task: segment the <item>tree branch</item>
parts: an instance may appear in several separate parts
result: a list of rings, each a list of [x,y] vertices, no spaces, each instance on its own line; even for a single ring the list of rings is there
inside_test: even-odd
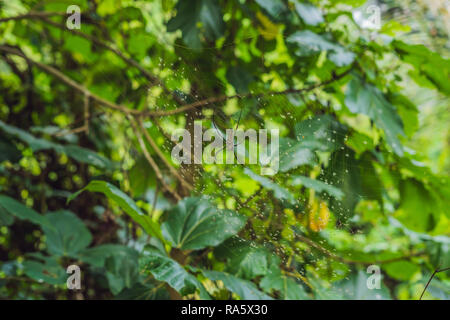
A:
[[[233,99],[259,98],[264,96],[271,95],[300,94],[304,92],[311,91],[315,89],[329,84],[340,79],[349,74],[352,69],[351,68],[338,75],[335,75],[330,79],[326,81],[309,86],[304,88],[298,89],[293,89],[293,88],[281,91],[269,91],[261,93],[257,93],[237,94],[229,96],[224,95],[217,97],[212,97],[189,104],[183,106],[176,109],[164,111],[143,111],[141,115],[156,116],[168,116],[177,114],[185,112],[194,109],[200,108],[208,105]]]

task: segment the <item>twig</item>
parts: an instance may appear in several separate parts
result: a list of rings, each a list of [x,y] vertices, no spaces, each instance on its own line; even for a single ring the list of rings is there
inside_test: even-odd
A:
[[[67,14],[64,12],[46,12],[32,11],[22,15],[13,16],[13,17],[0,18],[0,23],[4,22],[20,20],[25,19],[36,19],[36,18],[40,19],[53,16],[64,16]]]
[[[58,70],[52,67],[33,60],[28,57],[20,51],[16,49],[6,46],[0,44],[0,50],[8,53],[22,57],[22,58],[46,72],[54,76],[63,82],[67,85],[84,94],[85,95],[87,94],[89,97],[96,101],[100,104],[111,109],[117,110],[123,112],[127,114],[140,114],[142,111],[137,110],[128,108],[120,105],[115,104],[92,93],[87,88],[71,79]]]
[[[438,268],[434,270],[433,274],[432,274],[427,283],[419,299],[420,300],[422,300],[422,298],[428,287],[434,277],[437,273],[445,271],[450,270],[450,267],[446,267],[448,268],[440,269]]]
[[[192,190],[193,188],[177,171],[167,160],[162,152],[158,146],[149,134],[147,130],[145,128],[143,123],[142,118],[138,118],[137,120],[140,127],[144,134],[144,136],[149,143],[150,145],[155,151],[159,157],[163,162],[169,170],[173,176],[177,178],[182,185],[189,190]]]
[[[149,153],[143,140],[138,128],[137,127],[134,123],[134,121],[130,116],[130,123],[138,141],[143,152],[145,157],[155,172],[156,176],[161,183],[162,187],[172,195],[177,201],[181,200],[181,198],[176,191],[172,190],[165,182],[162,174],[158,166],[154,160]]]
[[[298,89],[289,89],[281,91],[269,91],[262,93],[257,93],[237,94],[229,96],[224,95],[217,97],[212,97],[189,104],[183,106],[176,109],[163,111],[143,111],[142,115],[155,116],[168,116],[173,115],[219,102],[223,102],[232,99],[258,98],[269,95],[274,95],[297,94],[313,90],[322,86],[327,85],[342,78],[348,74],[352,70],[351,68],[338,75],[335,75],[330,79],[326,81],[309,86],[304,88]]]

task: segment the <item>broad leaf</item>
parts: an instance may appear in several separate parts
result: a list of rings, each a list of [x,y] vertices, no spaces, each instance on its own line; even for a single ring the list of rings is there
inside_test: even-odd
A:
[[[387,142],[388,142],[393,149],[395,153],[402,157],[403,154],[403,148],[398,137],[400,135],[404,135],[402,122],[395,109],[386,99],[381,91],[377,88],[365,82],[357,77],[355,77],[350,82],[346,94],[345,103],[351,112],[364,114],[374,121],[377,126],[385,132]]]
[[[38,213],[32,209],[26,206],[14,199],[8,196],[0,195],[0,206],[10,214],[22,220],[27,220],[38,225],[42,226],[47,225],[48,227],[49,223],[46,217]]]
[[[80,162],[85,163],[104,169],[112,169],[114,166],[112,162],[106,158],[88,149],[73,145],[62,145],[43,139],[34,137],[34,136],[23,130],[6,124],[0,120],[0,129],[28,144],[33,151],[47,150],[51,149],[58,153],[63,153],[75,160]]]
[[[188,272],[179,264],[174,260],[156,250],[150,249],[152,250],[146,250],[144,254],[141,258],[140,265],[141,263],[143,269],[150,272],[157,280],[165,282],[181,294],[184,295],[193,293],[198,289],[200,293],[200,297],[207,300],[209,296],[202,284],[198,281],[196,277]]]
[[[308,119],[300,122],[295,125],[295,129],[296,139],[298,140],[302,147],[314,150],[328,152],[332,152],[340,148],[343,144],[344,139],[346,135],[346,128],[329,115],[323,115]]]
[[[209,246],[216,246],[228,238],[234,235],[245,225],[246,217],[230,210],[222,210],[218,209],[206,200],[197,197],[187,198],[182,200],[173,208],[169,211],[167,221],[162,224],[162,231],[164,236],[174,247],[184,250],[195,250],[202,249]]]
[[[295,3],[295,8],[297,12],[302,19],[305,23],[306,24],[315,26],[323,22],[324,22],[322,11],[318,8],[311,4],[303,2],[299,2],[298,0]]]
[[[46,237],[47,248],[50,254],[62,256],[72,256],[89,245],[92,240],[92,235],[81,220],[72,212],[64,210],[53,212],[45,215],[50,225],[42,227]]]
[[[127,195],[115,186],[109,183],[104,181],[95,180],[90,182],[87,186],[73,194],[69,197],[68,201],[70,201],[77,197],[81,192],[85,191],[100,192],[106,195],[110,199],[116,203],[122,209],[136,222],[150,235],[163,239],[160,230],[159,225],[151,219],[151,217],[143,213],[132,199]]]
[[[315,33],[309,30],[301,30],[303,31],[298,31],[291,35],[287,38],[287,42],[295,45],[297,49],[295,50],[295,54],[300,57],[303,57],[315,55],[323,51],[327,51],[330,52],[329,57],[330,60],[340,67],[345,66],[350,64],[354,61],[355,55],[351,52],[342,47],[342,46],[327,39],[323,36]]]
[[[68,276],[65,271],[58,263],[54,257],[45,257],[40,254],[36,254],[34,255],[30,255],[41,261],[31,260],[28,259],[23,262],[23,266],[25,274],[31,278],[38,281],[56,285],[65,283]]]
[[[227,260],[227,264],[226,270],[234,275],[250,280],[258,276],[266,274],[268,270],[268,258],[269,252],[265,249],[257,246],[243,239],[234,237],[226,241],[214,250],[215,258]]]
[[[138,262],[139,255],[137,251],[129,247],[123,246],[116,246],[116,249],[113,254],[109,256],[105,259],[106,277],[108,280],[109,286],[113,294],[117,294],[125,288],[131,288],[137,281],[139,273],[139,260]]]
[[[216,0],[193,0],[191,1],[178,1],[176,7],[177,11],[177,15],[168,22],[167,29],[169,32],[173,32],[179,29],[182,31],[183,40],[186,45],[193,49],[201,49],[202,45],[201,40],[201,34],[208,40],[214,40],[220,37],[224,31],[224,24],[221,12],[220,7]],[[203,28],[201,30],[198,24],[201,24]]]
[[[229,290],[237,294],[241,299],[248,300],[272,300],[272,298],[259,290],[256,285],[249,281],[241,279],[237,277],[231,275],[224,272],[201,270],[204,276],[214,281],[222,281],[225,287]]]

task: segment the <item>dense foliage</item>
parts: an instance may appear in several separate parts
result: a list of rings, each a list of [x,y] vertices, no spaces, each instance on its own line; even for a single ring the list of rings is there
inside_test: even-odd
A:
[[[1,0],[0,4],[0,297],[26,299],[68,299],[116,298],[137,299],[418,299],[433,271],[450,267],[450,183],[447,171],[428,167],[429,160],[418,144],[408,144],[419,127],[417,106],[407,92],[420,87],[444,98],[450,94],[450,60],[422,45],[410,44],[395,37],[398,32],[408,32],[408,28],[395,21],[384,21],[380,30],[364,30],[351,13],[366,1],[354,0],[321,1],[281,0],[175,0],[147,1],[117,0]],[[224,131],[228,128],[280,129],[279,173],[261,176],[259,165],[175,164],[170,156],[175,143],[170,136],[180,127],[192,132],[197,121],[202,121],[203,128]],[[423,299],[447,299],[450,291],[450,271],[437,272]],[[68,290],[66,267],[74,264],[81,267],[81,290]],[[66,7],[75,4],[81,8],[81,29],[68,29]],[[379,266],[382,275],[381,288],[372,290],[366,285],[369,265]]]

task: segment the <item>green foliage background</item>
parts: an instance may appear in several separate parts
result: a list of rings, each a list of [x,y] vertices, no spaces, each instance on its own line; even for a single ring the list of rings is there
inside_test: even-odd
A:
[[[381,30],[364,30],[351,14],[366,1],[350,0],[329,1],[271,0],[233,1],[214,0],[142,1],[122,0],[0,0],[0,298],[17,299],[418,299],[433,271],[450,267],[450,201],[448,106],[450,66],[446,44],[438,43],[439,50],[415,43],[410,26],[383,17]],[[169,138],[177,128],[192,130],[195,121],[202,121],[204,128],[280,129],[280,172],[271,176],[260,176],[258,165],[179,165],[172,162],[170,155],[175,142]],[[448,299],[450,292],[449,271],[437,272],[423,299]],[[75,263],[82,269],[82,290],[68,290],[66,268]],[[67,6],[75,4],[81,8],[81,30],[66,28]],[[369,264],[381,267],[382,288],[370,290],[366,284]],[[383,6],[397,5],[392,1],[382,1]]]

